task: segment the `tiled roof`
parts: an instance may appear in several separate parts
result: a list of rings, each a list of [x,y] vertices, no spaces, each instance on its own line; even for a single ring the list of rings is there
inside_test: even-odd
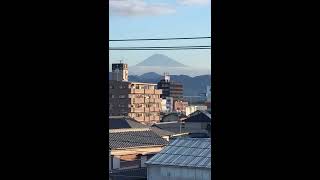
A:
[[[109,117],[109,129],[114,129],[131,128],[145,128],[149,126],[147,126],[142,124],[136,121],[132,118],[123,116],[113,116]]]
[[[178,138],[172,142],[158,153],[146,162],[147,165],[152,165],[173,166],[193,167],[202,168],[211,168],[211,139],[207,138]]]
[[[189,115],[189,116],[186,120],[185,118],[185,122],[211,122],[211,114],[205,111],[203,111],[199,110],[195,112]]]
[[[109,130],[109,147],[112,149],[135,148],[133,147],[157,146],[162,146],[168,144],[168,142],[160,136],[156,134],[156,133],[149,129],[120,129],[118,130]]]

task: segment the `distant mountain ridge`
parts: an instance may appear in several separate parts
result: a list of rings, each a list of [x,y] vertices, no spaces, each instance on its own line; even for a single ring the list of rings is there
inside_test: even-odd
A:
[[[161,54],[154,54],[143,61],[137,64],[136,66],[151,66],[168,67],[187,67],[187,66],[165,55]]]
[[[201,93],[205,93],[206,92],[206,88],[207,86],[211,86],[211,75],[204,75],[193,77],[192,77],[185,75],[170,75],[170,79],[173,81],[178,82],[183,84],[184,90],[184,95],[187,96],[197,96]],[[137,75],[129,75],[129,81],[136,82],[155,83],[155,84],[159,82],[161,80],[162,76],[156,73],[152,72],[148,72],[139,76]],[[111,79],[111,71],[109,74],[109,79]]]
[[[187,66],[165,55],[161,54],[154,54],[141,62],[137,64],[132,66],[131,64],[129,67],[129,75],[142,75],[149,72],[154,72],[158,74],[162,74],[163,72],[167,72],[171,74],[178,74],[192,76],[192,77],[201,75],[210,74],[211,74],[211,71],[210,66],[206,67],[193,67]]]

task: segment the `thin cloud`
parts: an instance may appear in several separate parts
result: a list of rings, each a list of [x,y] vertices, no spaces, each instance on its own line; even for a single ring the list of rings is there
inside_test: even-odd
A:
[[[109,9],[110,15],[125,16],[148,16],[163,15],[170,14],[175,12],[175,8],[167,4],[163,4],[157,3],[159,4],[153,3],[148,3],[143,0],[109,0]]]
[[[186,5],[206,5],[210,4],[211,0],[177,0],[179,4]]]

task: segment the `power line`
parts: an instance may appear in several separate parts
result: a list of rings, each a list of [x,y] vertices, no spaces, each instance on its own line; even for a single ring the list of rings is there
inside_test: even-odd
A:
[[[109,50],[188,50],[205,49],[211,49],[211,46],[166,46],[164,47],[109,47]]]
[[[211,36],[206,36],[208,37],[190,37],[174,38],[154,38],[138,39],[116,39],[108,40],[112,42],[127,41],[162,41],[177,40],[184,40],[199,39],[211,39]]]
[[[201,50],[212,49],[210,48],[175,48],[163,49],[149,48],[150,49],[146,48],[139,48],[141,49],[133,48],[129,48],[125,49],[121,48],[119,49],[113,48],[109,48],[109,51],[112,50],[110,51],[115,50],[122,50],[126,51],[131,50],[136,50],[136,51],[140,50],[144,51],[142,50]]]
[[[209,48],[212,46],[166,46],[160,47],[154,46],[152,47],[111,47],[109,48],[118,49],[135,49],[133,48],[140,49],[152,49],[150,48],[162,49],[177,48]]]

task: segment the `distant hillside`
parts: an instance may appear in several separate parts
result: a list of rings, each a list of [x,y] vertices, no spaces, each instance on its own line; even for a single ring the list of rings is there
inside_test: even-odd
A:
[[[201,93],[205,93],[206,91],[206,87],[211,85],[211,75],[204,75],[193,77],[192,77],[185,75],[170,75],[170,79],[173,81],[178,82],[183,84],[184,88],[184,95],[189,96],[197,96]],[[149,72],[144,74],[140,76],[134,75],[129,75],[129,81],[136,82],[157,83],[161,80],[162,76],[158,74],[153,72]],[[111,71],[109,74],[109,79],[111,79]]]
[[[161,75],[158,74],[154,72],[149,72],[144,74],[143,74],[139,76],[141,79],[156,79],[161,78]]]

